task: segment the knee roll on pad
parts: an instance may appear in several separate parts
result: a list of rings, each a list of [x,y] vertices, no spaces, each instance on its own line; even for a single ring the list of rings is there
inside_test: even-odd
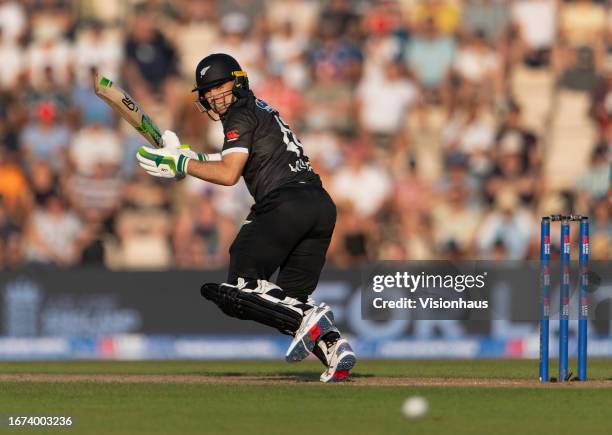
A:
[[[275,328],[286,334],[293,335],[300,325],[305,311],[313,307],[286,296],[283,290],[273,284],[263,280],[251,281],[239,280],[238,285],[209,283],[202,286],[201,293],[203,297],[213,302],[227,315],[241,319],[252,320]]]

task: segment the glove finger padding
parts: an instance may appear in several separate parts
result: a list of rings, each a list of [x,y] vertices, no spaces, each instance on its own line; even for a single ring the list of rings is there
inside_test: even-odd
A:
[[[142,156],[139,152],[138,154],[137,152],[136,157],[142,167],[150,166],[151,167],[155,167],[157,166],[155,162],[146,157]]]

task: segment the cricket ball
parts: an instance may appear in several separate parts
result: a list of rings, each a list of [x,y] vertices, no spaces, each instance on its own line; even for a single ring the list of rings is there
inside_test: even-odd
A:
[[[402,412],[405,417],[409,419],[415,420],[424,417],[428,410],[429,405],[427,401],[424,397],[420,396],[412,396],[405,400],[402,406]]]

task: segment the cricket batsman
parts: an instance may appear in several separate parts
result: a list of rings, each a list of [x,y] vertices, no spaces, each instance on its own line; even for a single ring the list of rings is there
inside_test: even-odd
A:
[[[314,172],[299,140],[273,107],[255,97],[249,87],[247,74],[233,57],[226,54],[211,54],[200,61],[195,71],[196,85],[193,91],[197,93],[196,106],[213,120],[222,122],[224,133],[224,143],[220,154],[206,155],[196,153],[182,145],[174,131],[165,131],[162,137],[164,147],[157,149],[142,147],[137,152],[138,163],[150,174],[157,177],[182,178],[187,174],[212,183],[229,186],[235,185],[242,175],[255,203],[230,248],[230,262],[227,283],[206,283],[201,290],[202,296],[216,304],[226,315],[262,323],[294,337],[286,353],[286,361],[293,362],[304,360],[312,351],[326,367],[320,378],[322,382],[348,381],[350,371],[356,363],[356,357],[347,340],[342,338],[334,323],[333,313],[327,304],[317,305],[310,296],[317,285],[336,221],[336,206],[324,188],[318,175]],[[277,268],[279,272],[276,284],[268,281]]]

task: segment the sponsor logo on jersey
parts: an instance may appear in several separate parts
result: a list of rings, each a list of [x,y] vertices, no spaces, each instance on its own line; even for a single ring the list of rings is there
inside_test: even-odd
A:
[[[260,99],[256,99],[255,102],[256,106],[261,109],[269,113],[277,113],[277,110],[264,101]]]
[[[235,129],[227,131],[226,136],[228,142],[230,142],[236,140],[240,137],[238,130]]]

